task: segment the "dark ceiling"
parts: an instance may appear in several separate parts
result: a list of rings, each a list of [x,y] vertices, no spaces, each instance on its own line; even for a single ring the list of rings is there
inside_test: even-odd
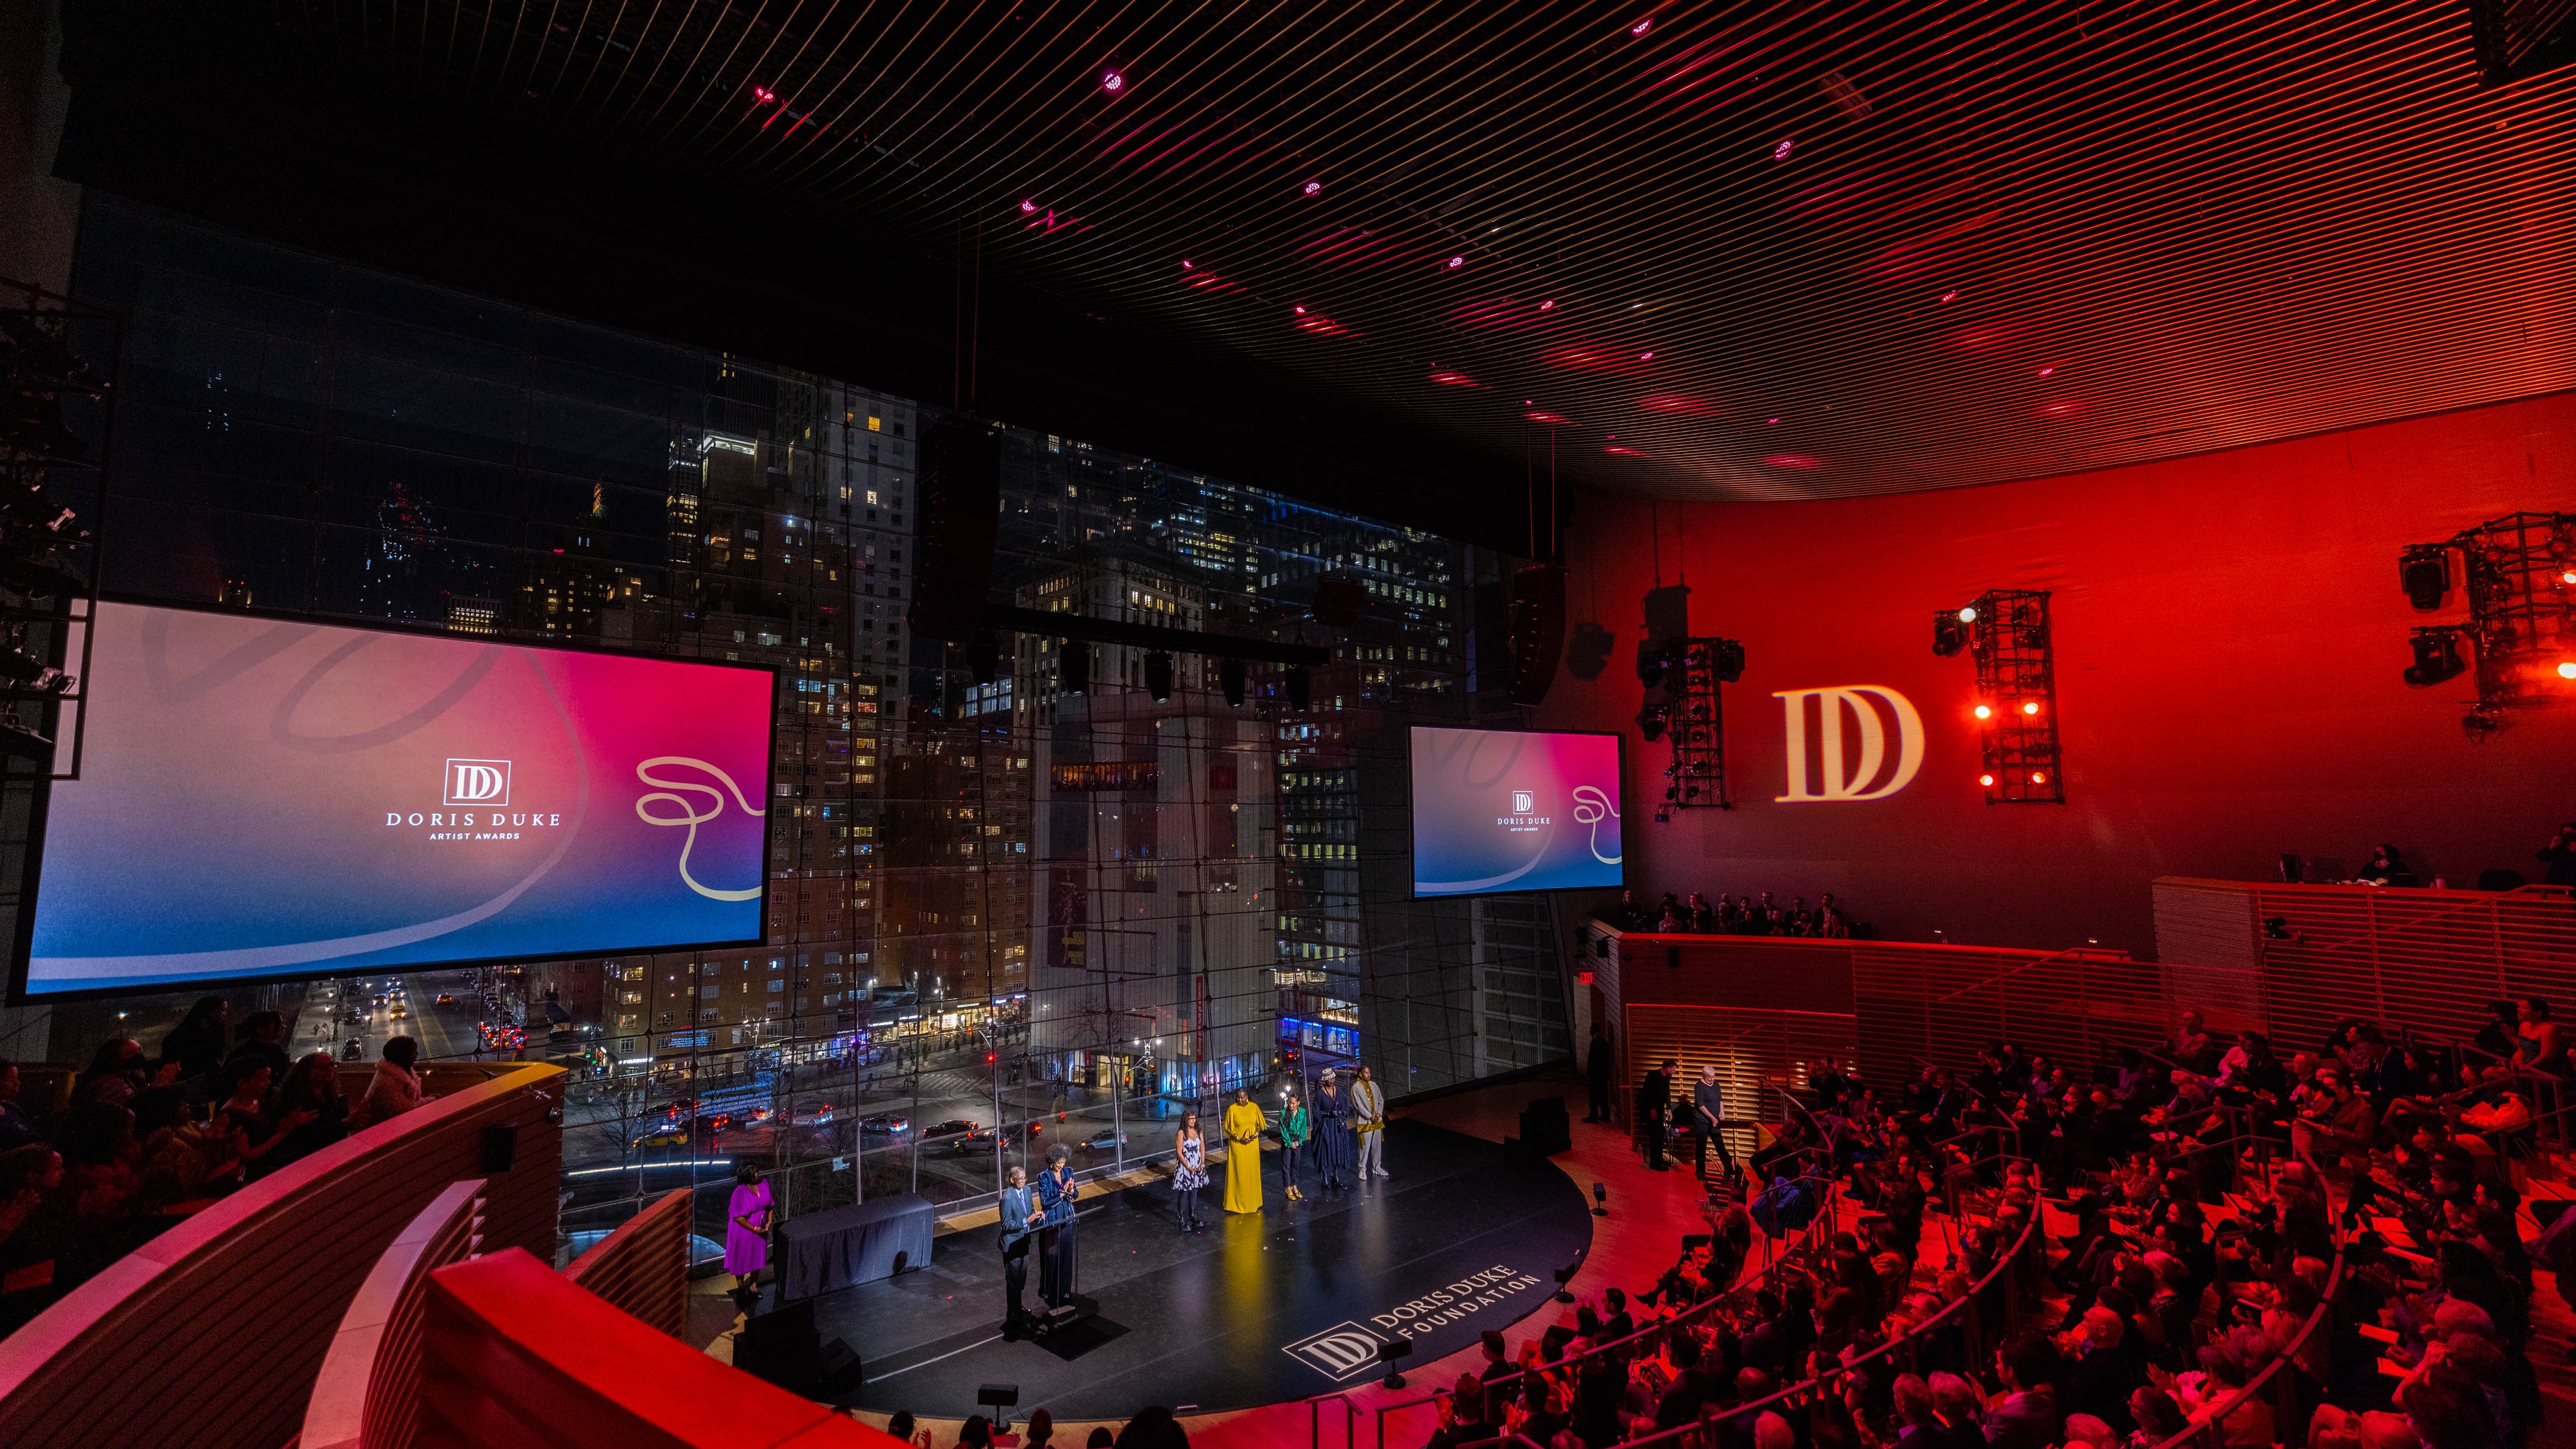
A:
[[[2248,3],[1270,4],[621,0],[191,5],[67,0],[74,110],[64,173],[369,260],[883,385],[1264,484],[1516,543],[1529,474],[1666,496],[1773,500],[1939,487],[2190,453],[2576,386],[2569,70],[2483,86],[2462,0]]]

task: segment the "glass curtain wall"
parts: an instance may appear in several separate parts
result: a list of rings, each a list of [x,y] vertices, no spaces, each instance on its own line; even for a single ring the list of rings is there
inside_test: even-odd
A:
[[[1570,1056],[1555,914],[1545,897],[1409,901],[1405,725],[1520,722],[1470,664],[1512,559],[1041,433],[1006,433],[996,602],[1329,648],[1297,709],[1284,670],[1255,664],[1235,705],[1214,659],[1090,645],[1086,689],[1068,690],[1061,640],[1003,634],[992,657],[907,634],[925,408],[848,384],[608,331],[242,239],[93,193],[78,256],[81,293],[127,314],[110,586],[133,595],[592,647],[759,662],[781,671],[766,944],[752,951],[647,955],[236,990],[237,1005],[293,1015],[298,1051],[410,1032],[432,1057],[558,1060],[568,1067],[566,1252],[674,1186],[698,1188],[702,1235],[717,1242],[734,1164],[755,1163],[791,1215],[914,1190],[946,1206],[986,1201],[1003,1169],[1065,1144],[1081,1172],[1115,1179],[1168,1159],[1178,1113],[1248,1088],[1268,1105],[1325,1067],[1368,1063],[1396,1097]],[[129,998],[53,1008],[42,1054],[76,1062],[106,1036],[165,1030],[190,998]],[[1318,580],[1359,602],[1348,624],[1314,620]]]

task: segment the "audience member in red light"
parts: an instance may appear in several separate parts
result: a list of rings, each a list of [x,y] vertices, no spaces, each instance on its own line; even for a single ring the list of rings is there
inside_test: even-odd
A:
[[[22,1108],[20,1101],[21,1073],[15,1063],[0,1063],[0,1154],[35,1140],[38,1134]]]
[[[199,998],[177,1027],[172,1028],[162,1041],[159,1060],[164,1067],[176,1066],[179,1080],[188,1081],[209,1077],[221,1066],[229,1047],[230,1005],[223,997],[210,995]]]
[[[210,1136],[225,1143],[231,1162],[209,1179],[227,1190],[244,1182],[251,1165],[271,1156],[287,1139],[289,1132],[317,1121],[321,1113],[312,1107],[288,1107],[272,1120],[266,1103],[274,1077],[265,1062],[249,1057],[229,1068],[229,1093],[210,1119]]]
[[[272,1097],[271,1111],[282,1115],[305,1110],[313,1114],[308,1121],[288,1127],[283,1144],[259,1163],[258,1175],[266,1175],[341,1140],[347,1136],[350,1106],[338,1087],[338,1065],[328,1051],[318,1051],[297,1059]]]

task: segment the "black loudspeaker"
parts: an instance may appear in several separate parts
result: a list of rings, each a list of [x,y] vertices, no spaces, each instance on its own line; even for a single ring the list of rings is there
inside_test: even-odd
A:
[[[798,1299],[749,1318],[735,1341],[734,1358],[735,1366],[777,1386],[802,1394],[822,1377],[821,1352],[812,1299]]]
[[[774,1385],[809,1398],[829,1399],[852,1391],[864,1381],[862,1361],[843,1339],[820,1341],[812,1299],[799,1299],[750,1318],[735,1343],[734,1365]]]
[[[920,540],[908,622],[918,637],[960,642],[971,639],[980,624],[991,583],[998,532],[1001,460],[998,431],[989,425],[962,417],[945,417],[932,424],[923,436],[918,480]]]
[[[1571,1145],[1569,1120],[1564,1100],[1561,1096],[1534,1100],[1525,1106],[1520,1116],[1519,1150],[1538,1156],[1548,1156],[1570,1150]]]
[[[1565,576],[1562,568],[1551,563],[1523,567],[1513,575],[1509,615],[1511,670],[1508,697],[1515,703],[1528,706],[1540,705],[1552,685],[1564,648],[1565,624]]]
[[[483,1169],[487,1176],[509,1172],[514,1167],[518,1128],[514,1126],[496,1126],[487,1129],[485,1134]]]

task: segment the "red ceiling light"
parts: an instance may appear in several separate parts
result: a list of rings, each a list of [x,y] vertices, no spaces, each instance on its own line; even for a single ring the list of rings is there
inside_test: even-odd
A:
[[[1463,255],[1454,255],[1445,263],[1448,269],[1457,269],[1463,266],[1465,260]]]
[[[2561,661],[2555,668],[2559,678],[2576,680],[2576,660]]]
[[[1019,204],[1020,211],[1024,214],[1033,214],[1038,210],[1037,203],[1032,199],[1023,199]],[[1184,261],[1183,265],[1188,267],[1188,263]]]
[[[1624,445],[1612,444],[1604,448],[1606,453],[1617,456],[1639,458],[1644,458],[1650,456],[1641,450]]]
[[[2046,783],[2046,777],[2044,772],[2033,772],[2029,778],[2034,785]]]
[[[2037,371],[2036,376],[2040,378],[2046,378],[2052,376],[2056,370],[2054,365],[2041,367]]]
[[[1973,712],[1976,719],[1983,720],[1992,718],[1993,710],[1988,704],[1980,703],[1975,706]]]
[[[1948,303],[1956,301],[1959,295],[1956,290],[1945,292],[1938,300],[1943,303]]]
[[[1445,386],[1470,387],[1476,386],[1472,379],[1463,373],[1445,370],[1440,370],[1429,373],[1429,380]]]
[[[1766,425],[1777,425],[1782,421],[1782,417],[1774,416],[1766,419]]]
[[[1568,420],[1561,415],[1543,410],[1532,410],[1523,414],[1527,420],[1548,425],[1564,425]]]
[[[1552,300],[1542,300],[1538,305],[1538,311],[1545,312],[1552,310],[1554,304]],[[2576,582],[2576,577],[2571,577],[2571,582]]]
[[[1639,360],[1642,362],[1647,361],[1651,361],[1655,355],[1651,350],[1640,354]]]
[[[1114,95],[1123,92],[1127,83],[1122,71],[1112,68],[1104,71],[1101,76],[1100,85],[1103,90]]]
[[[2039,711],[2039,705],[2035,702],[2025,702],[2021,707],[2021,711],[2027,716],[2035,716]]]
[[[1979,775],[1979,782],[1982,786],[1990,788],[1996,783],[1996,777],[1990,773]]]
[[[1785,161],[1791,155],[1795,142],[1794,137],[1782,138],[1772,149],[1772,156],[1775,161]]]
[[[1311,198],[1319,195],[1322,189],[1320,181],[1310,180],[1305,182],[1302,189],[1304,195]]]
[[[1654,23],[1654,17],[1650,15],[1641,19],[1630,27],[1628,33],[1634,38],[1642,38],[1652,31]]]
[[[1816,470],[1824,466],[1821,460],[1809,455],[1782,453],[1767,456],[1762,460],[1765,465],[1777,468],[1800,470]]]

